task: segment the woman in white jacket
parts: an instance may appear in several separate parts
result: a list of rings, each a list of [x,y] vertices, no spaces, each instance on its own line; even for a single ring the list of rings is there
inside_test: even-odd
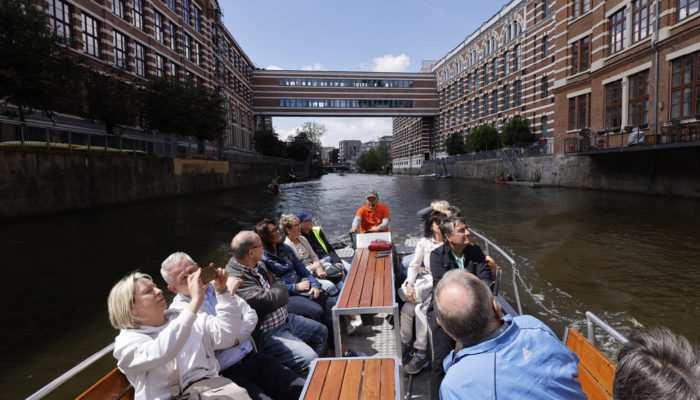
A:
[[[155,284],[149,275],[137,272],[133,273],[119,281],[111,290],[108,300],[110,323],[121,331],[115,340],[114,356],[118,361],[117,365],[135,388],[135,399],[169,399],[185,390],[191,384],[206,378],[226,379],[219,377],[219,365],[214,355],[214,350],[227,348],[233,345],[240,329],[240,315],[225,284],[228,275],[225,270],[218,270],[218,276],[213,282],[217,295],[216,317],[197,313],[202,303],[208,284],[202,284],[199,270],[188,277],[188,286],[192,300],[182,312],[166,310],[167,306],[161,290]],[[244,389],[240,388],[240,395],[236,399],[250,399]]]

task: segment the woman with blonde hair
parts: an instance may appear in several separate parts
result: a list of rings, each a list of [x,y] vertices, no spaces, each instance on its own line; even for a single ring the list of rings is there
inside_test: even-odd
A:
[[[223,349],[233,346],[241,326],[241,317],[226,286],[228,275],[225,270],[217,270],[217,276],[213,283],[217,298],[216,317],[203,313],[197,314],[204,299],[208,284],[203,284],[200,278],[201,269],[188,276],[188,286],[192,299],[183,311],[167,310],[167,305],[162,292],[147,274],[135,272],[121,279],[112,289],[108,298],[109,321],[120,332],[115,341],[114,357],[118,360],[117,365],[134,387],[136,399],[166,399],[186,395],[193,399],[250,399],[246,391],[229,380],[219,376],[219,365],[214,355],[214,350]]]

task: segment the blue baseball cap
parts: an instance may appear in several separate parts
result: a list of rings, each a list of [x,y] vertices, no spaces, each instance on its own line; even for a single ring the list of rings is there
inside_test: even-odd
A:
[[[313,216],[313,214],[301,212],[301,213],[296,214],[296,217],[300,220],[298,221],[303,222],[308,220],[312,220]]]

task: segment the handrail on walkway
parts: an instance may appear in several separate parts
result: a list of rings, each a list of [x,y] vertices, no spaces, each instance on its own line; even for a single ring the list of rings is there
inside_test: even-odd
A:
[[[112,343],[90,356],[57,378],[28,397],[27,400],[33,400],[40,399],[44,397],[76,375],[84,370],[108,353],[113,351],[115,344]]]
[[[593,313],[589,311],[586,312],[587,326],[587,338],[591,344],[595,345],[595,340],[594,329],[596,325],[603,329],[607,333],[619,342],[623,344],[627,343],[629,341],[625,337]]]

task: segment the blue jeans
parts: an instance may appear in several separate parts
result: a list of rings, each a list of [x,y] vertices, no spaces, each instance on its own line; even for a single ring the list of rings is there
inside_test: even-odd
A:
[[[327,327],[318,322],[290,313],[285,324],[268,331],[263,334],[264,351],[275,357],[279,361],[293,370],[302,377],[308,376],[310,362],[318,357],[323,350],[328,334]]]

